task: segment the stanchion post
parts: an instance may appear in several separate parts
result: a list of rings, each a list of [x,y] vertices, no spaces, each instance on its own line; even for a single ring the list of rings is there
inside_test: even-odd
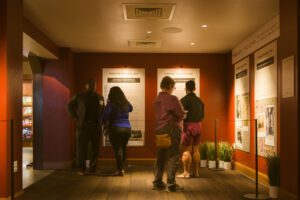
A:
[[[219,168],[216,166],[218,166],[217,159],[217,149],[218,151],[217,146],[217,119],[215,119],[215,165],[216,163],[215,169]]]
[[[10,121],[10,130],[11,142],[10,146],[11,154],[11,199],[14,200],[14,132],[13,128],[14,122],[12,118]]]
[[[217,162],[218,153],[218,149],[217,146],[218,148],[217,141],[217,119],[215,119],[215,124],[214,122],[215,126],[214,129],[215,129],[214,133],[215,137],[215,164],[216,164],[215,168],[210,169],[212,170],[217,171],[224,171],[224,169],[219,168]]]
[[[255,156],[255,160],[256,176],[256,198],[258,198],[258,142],[257,138],[258,136],[257,131],[258,133],[257,126],[257,119],[255,119],[255,152],[256,150]]]
[[[257,123],[257,119],[255,119],[255,191],[256,189],[255,194],[248,194],[243,196],[247,199],[269,199],[269,197],[265,195],[261,194],[258,193],[258,142],[257,140],[258,136]]]

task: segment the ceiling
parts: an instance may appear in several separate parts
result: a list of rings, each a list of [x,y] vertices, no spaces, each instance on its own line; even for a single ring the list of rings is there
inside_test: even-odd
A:
[[[278,0],[158,0],[90,0],[86,1],[80,0],[24,0],[24,15],[38,28],[60,47],[70,47],[75,52],[133,52],[172,53],[219,53],[228,52],[249,36],[259,28],[274,17],[279,14],[279,5]],[[143,20],[124,20],[122,3],[175,3],[176,7],[172,20],[155,20],[151,19]],[[161,40],[161,48],[130,48],[128,44],[128,40]],[[170,27],[180,28],[181,32],[169,33],[173,31],[164,31]],[[207,24],[208,28],[202,28],[201,24]],[[146,31],[151,31],[151,34],[147,34]],[[192,41],[196,45],[191,45]]]

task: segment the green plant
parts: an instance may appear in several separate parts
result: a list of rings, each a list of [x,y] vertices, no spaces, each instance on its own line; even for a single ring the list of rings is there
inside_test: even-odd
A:
[[[200,156],[201,160],[207,160],[207,144],[206,143],[202,143],[200,146]]]
[[[280,158],[279,156],[274,154],[275,155],[268,155],[266,158],[268,173],[269,182],[271,186],[280,186]]]
[[[215,152],[216,154],[215,149],[215,143],[213,142],[207,142],[207,149],[208,159],[211,161],[215,160]]]
[[[224,145],[224,161],[227,162],[231,162],[232,158],[233,149],[232,148],[231,144],[226,142]]]
[[[218,147],[218,154],[219,160],[224,161],[224,157],[225,149],[227,142],[219,142]]]

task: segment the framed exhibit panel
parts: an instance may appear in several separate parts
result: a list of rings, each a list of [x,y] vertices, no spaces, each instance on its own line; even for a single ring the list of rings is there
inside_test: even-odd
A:
[[[246,152],[250,152],[250,110],[249,87],[249,57],[248,57],[243,60],[235,64],[235,100],[235,148]]]
[[[277,42],[274,42],[257,51],[254,55],[255,69],[255,117],[257,120],[258,128],[258,149],[259,155],[264,156],[271,154],[277,153]]]
[[[103,68],[102,75],[103,85],[102,83],[103,90],[102,90],[105,102],[107,102],[107,98],[111,87],[118,86],[120,87],[129,101],[133,107],[133,111],[129,114],[129,118],[132,129],[132,133],[127,146],[143,146],[145,138],[145,69],[141,68]],[[110,145],[108,137],[103,136],[103,146],[108,146]]]
[[[190,80],[194,80],[196,85],[196,90],[195,92],[197,96],[200,96],[200,69],[198,68],[158,68],[157,71],[157,93],[159,93],[161,89],[160,88],[160,84],[163,77],[168,76],[169,76],[175,80],[176,84],[175,86],[176,88],[172,94],[176,96],[180,99],[179,100],[186,95],[185,87],[185,83]]]

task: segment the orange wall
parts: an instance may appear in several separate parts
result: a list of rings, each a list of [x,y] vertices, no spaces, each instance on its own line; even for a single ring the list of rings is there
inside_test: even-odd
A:
[[[157,94],[157,68],[180,67],[181,64],[184,68],[200,68],[200,94],[205,104],[205,111],[204,132],[202,136],[202,140],[214,140],[214,119],[221,119],[218,123],[219,139],[227,139],[226,123],[227,115],[227,88],[226,84],[227,79],[226,75],[229,55],[225,54],[75,54],[75,79],[76,92],[82,91],[86,80],[93,78],[97,80],[98,92],[102,93],[102,68],[121,68],[125,66],[136,68],[145,68],[146,84],[146,122],[145,147],[128,147],[128,158],[154,158],[156,149],[155,147],[154,136],[155,125],[154,121],[153,102]],[[100,154],[100,158],[113,158],[113,154],[111,148],[105,148],[101,147]]]
[[[22,165],[22,159],[21,155],[22,145],[21,135],[22,127],[22,29],[21,31],[22,23],[22,2],[15,0],[5,0],[0,2],[0,80],[0,90],[1,94],[0,101],[0,120],[14,119],[14,152],[14,160],[18,160],[18,171],[15,175],[15,191],[21,190],[22,182],[22,175],[21,171]],[[0,139],[1,143],[0,150],[0,198],[9,196],[10,194],[10,128],[9,123],[0,123]]]
[[[279,103],[280,109],[280,125],[281,133],[280,141],[281,171],[281,188],[289,192],[299,196],[300,179],[299,174],[299,144],[300,140],[299,133],[299,67],[299,11],[299,0],[290,0],[288,1],[280,0],[280,37],[278,41],[278,60],[280,79],[281,81],[281,69],[282,59],[294,55],[295,57],[295,96],[291,98],[280,99]],[[281,88],[281,84],[278,84],[279,88]]]

